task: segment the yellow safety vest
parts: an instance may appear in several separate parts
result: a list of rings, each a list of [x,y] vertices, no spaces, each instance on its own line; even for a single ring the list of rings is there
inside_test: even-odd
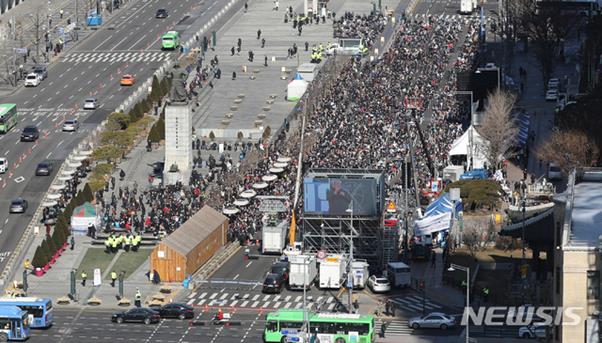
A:
[[[117,280],[117,276],[116,272],[111,272],[111,279],[115,280],[116,278]]]

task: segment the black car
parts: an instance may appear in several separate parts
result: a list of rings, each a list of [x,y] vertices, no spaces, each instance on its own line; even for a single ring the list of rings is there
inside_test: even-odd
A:
[[[124,312],[119,312],[112,315],[111,321],[115,322],[120,324],[126,322],[140,322],[145,324],[158,323],[161,318],[158,312],[153,310],[149,308],[134,308]]]
[[[194,318],[194,311],[193,307],[185,304],[175,303],[171,303],[163,306],[155,307],[151,308],[159,313],[161,318],[177,318],[182,320],[186,319],[190,319]]]
[[[39,76],[40,80],[43,80],[47,78],[48,74],[48,72],[46,66],[36,66],[33,68],[33,72],[37,74]]]
[[[282,274],[284,278],[285,281],[288,282],[289,274],[289,266],[288,262],[280,261],[275,263],[271,266],[270,273],[278,274]]]
[[[262,291],[265,293],[280,293],[285,284],[284,274],[270,273],[268,273],[263,283]]]
[[[31,142],[36,141],[39,137],[39,130],[34,126],[26,126],[23,130],[21,134],[20,140],[23,141],[27,141]]]
[[[52,174],[53,168],[52,164],[46,162],[42,162],[37,165],[35,173],[36,176],[48,176]]]
[[[168,13],[166,9],[158,9],[155,17],[158,18],[163,19],[168,17]]]
[[[165,163],[163,162],[156,162],[152,165],[153,167],[152,173],[151,175],[155,177],[161,178],[162,177],[165,165]]]

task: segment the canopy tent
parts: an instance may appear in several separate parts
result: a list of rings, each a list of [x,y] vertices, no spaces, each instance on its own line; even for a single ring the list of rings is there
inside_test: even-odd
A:
[[[414,236],[421,236],[441,231],[448,230],[450,226],[451,222],[451,212],[447,212],[426,217],[422,219],[415,221]]]
[[[454,141],[450,150],[447,156],[466,156],[466,160],[470,168],[470,163],[469,158],[472,157],[472,169],[476,169],[485,168],[486,161],[485,152],[488,143],[486,139],[471,125],[464,133],[463,135]],[[470,147],[472,144],[472,150]]]
[[[449,193],[445,193],[440,196],[437,200],[433,201],[427,208],[424,216],[427,217],[444,213],[452,212],[453,202],[450,200]],[[455,203],[455,212],[458,213],[463,211],[462,201],[460,200]]]
[[[287,100],[294,102],[299,101],[306,91],[307,90],[308,82],[304,80],[298,72],[294,79],[288,84],[287,91]]]
[[[87,232],[87,228],[92,224],[98,229],[101,224],[100,219],[94,206],[91,203],[87,202],[82,205],[75,208],[72,215],[71,220],[71,227],[74,232]]]

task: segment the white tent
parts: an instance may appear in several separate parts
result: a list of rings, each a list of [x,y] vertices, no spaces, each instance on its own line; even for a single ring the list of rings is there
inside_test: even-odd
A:
[[[73,232],[87,232],[87,228],[92,224],[99,230],[101,223],[100,218],[97,214],[95,206],[87,202],[82,205],[75,208],[72,215],[71,220],[71,225]]]
[[[308,86],[308,82],[304,80],[298,72],[293,80],[288,84],[287,91],[287,100],[294,102],[299,101],[305,92]]]
[[[470,163],[470,156],[473,160],[472,169],[484,168],[487,161],[485,155],[486,148],[488,143],[486,139],[471,125],[462,136],[454,141],[448,155],[449,157],[454,156],[466,156],[467,163]],[[472,150],[470,147],[472,144]]]

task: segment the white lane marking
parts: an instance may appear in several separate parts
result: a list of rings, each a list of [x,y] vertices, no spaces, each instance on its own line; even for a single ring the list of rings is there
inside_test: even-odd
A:
[[[233,280],[236,280],[239,276],[239,274],[236,274],[233,278]]]
[[[112,38],[112,35],[109,35],[109,37],[100,43],[97,47],[98,50],[104,43],[105,43],[110,39]],[[95,50],[96,50],[96,49],[92,49]]]
[[[244,267],[247,268],[251,265],[253,261],[251,261]]]
[[[26,180],[25,179],[23,176],[20,176],[16,178],[13,180],[17,183],[20,183]]]
[[[4,221],[5,224],[8,223],[9,219],[10,218],[6,218],[5,223]]]
[[[47,159],[51,156],[53,152],[51,152],[46,156],[46,160]]]
[[[16,141],[15,144],[16,146],[20,141],[20,139]]]
[[[57,147],[59,147],[64,141],[65,140],[61,140],[56,146]]]
[[[7,150],[4,155],[6,156],[6,154],[7,156],[10,150]]]
[[[139,39],[130,46],[130,49],[133,49],[134,47],[135,46],[143,39],[147,36],[146,35],[145,33],[144,35],[139,38],[141,39]]]
[[[116,49],[122,42],[129,38],[129,36],[130,35],[126,36],[121,40],[114,46],[112,47],[114,48],[109,49],[112,51]]]

